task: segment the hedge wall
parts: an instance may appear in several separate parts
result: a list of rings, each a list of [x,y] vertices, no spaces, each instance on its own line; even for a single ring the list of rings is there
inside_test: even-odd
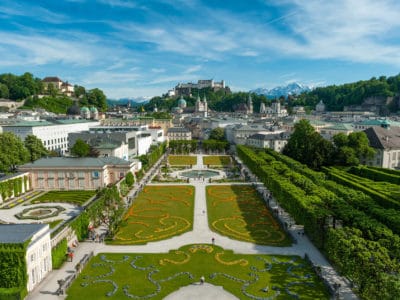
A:
[[[53,247],[51,251],[52,255],[52,265],[53,269],[59,269],[63,264],[66,260],[67,248],[67,242],[66,238],[64,238],[54,247]]]
[[[0,244],[0,299],[23,299],[27,292],[26,289],[28,277],[27,275],[26,262],[25,258],[28,242],[24,244]]]

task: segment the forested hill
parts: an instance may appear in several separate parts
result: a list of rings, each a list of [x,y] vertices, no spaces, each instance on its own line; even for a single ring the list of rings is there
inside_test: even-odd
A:
[[[54,87],[46,89],[41,79],[34,76],[30,73],[27,72],[20,76],[8,73],[4,74],[0,74],[0,98],[8,99],[14,101],[20,101],[25,100],[24,108],[42,108],[55,113],[66,113],[67,108],[73,104],[73,98],[79,99],[79,106],[95,106],[100,111],[105,111],[107,108],[106,97],[100,89],[95,88],[87,91],[84,86],[74,85],[74,90],[73,97],[68,97],[64,95]]]
[[[382,76],[378,78],[373,77],[369,80],[365,80],[341,85],[333,85],[324,87],[320,87],[308,92],[302,94],[295,100],[289,102],[290,106],[299,105],[315,108],[316,104],[322,99],[323,101],[329,111],[339,111],[343,110],[343,107],[349,105],[357,105],[362,104],[365,99],[371,97],[391,97],[398,96],[400,91],[400,75],[389,77]],[[387,108],[391,111],[396,111],[399,109],[397,101],[392,101],[394,103]]]

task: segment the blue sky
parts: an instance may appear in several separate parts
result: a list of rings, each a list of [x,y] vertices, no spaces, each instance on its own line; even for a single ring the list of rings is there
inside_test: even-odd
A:
[[[260,87],[269,88],[295,81],[315,86],[351,82],[381,76],[398,75],[400,68],[400,0],[234,0],[218,1],[182,0],[58,0],[36,1],[0,0],[0,73],[21,74],[28,71],[38,77],[57,76],[63,80],[90,88],[99,87],[111,98],[160,95],[180,82],[194,82],[200,79],[224,80],[234,90],[248,90]]]

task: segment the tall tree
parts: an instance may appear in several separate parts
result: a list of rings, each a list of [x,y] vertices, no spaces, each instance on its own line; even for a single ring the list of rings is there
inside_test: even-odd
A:
[[[13,133],[6,132],[1,134],[0,135],[0,171],[5,172],[12,172],[16,170],[17,165],[23,164],[29,161],[29,153],[20,138],[14,135]]]
[[[334,162],[340,165],[358,165],[360,162],[360,160],[372,158],[375,152],[374,149],[369,146],[369,140],[364,132],[352,132],[348,136],[342,133],[337,134],[333,138],[333,142],[335,147],[335,151]]]
[[[219,141],[226,141],[224,133],[224,129],[220,127],[216,127],[218,128],[214,128],[210,133],[209,139],[211,139]]]
[[[77,139],[75,143],[71,149],[71,153],[76,156],[81,157],[85,157],[89,156],[90,152],[90,147],[86,142],[81,139]]]
[[[34,135],[29,135],[24,139],[24,144],[27,150],[29,151],[31,163],[38,159],[44,156],[49,155],[49,151],[45,148],[41,140]]]
[[[105,111],[107,108],[106,96],[104,95],[103,91],[97,88],[91,90],[87,93],[87,97],[89,105],[91,105],[95,106],[101,111]]]
[[[324,140],[322,136],[318,133],[317,133],[308,120],[303,119],[295,124],[294,131],[290,137],[288,142],[283,150],[283,154],[284,154],[300,162],[305,164],[314,169],[319,169],[320,167],[331,163],[331,158],[333,151],[333,145],[328,141]]]

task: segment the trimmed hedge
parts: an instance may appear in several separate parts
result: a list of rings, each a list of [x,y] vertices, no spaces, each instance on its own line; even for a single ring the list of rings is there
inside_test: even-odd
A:
[[[382,170],[383,169],[372,168],[364,166],[356,166],[358,167],[352,166],[354,167],[349,168],[348,172],[362,177],[367,178],[374,181],[380,181],[389,182],[395,184],[400,184],[400,172],[396,170],[397,174],[389,173]]]
[[[54,247],[53,247],[51,251],[52,255],[52,263],[53,269],[59,269],[63,264],[66,260],[67,248],[67,242],[66,238],[64,238]]]

